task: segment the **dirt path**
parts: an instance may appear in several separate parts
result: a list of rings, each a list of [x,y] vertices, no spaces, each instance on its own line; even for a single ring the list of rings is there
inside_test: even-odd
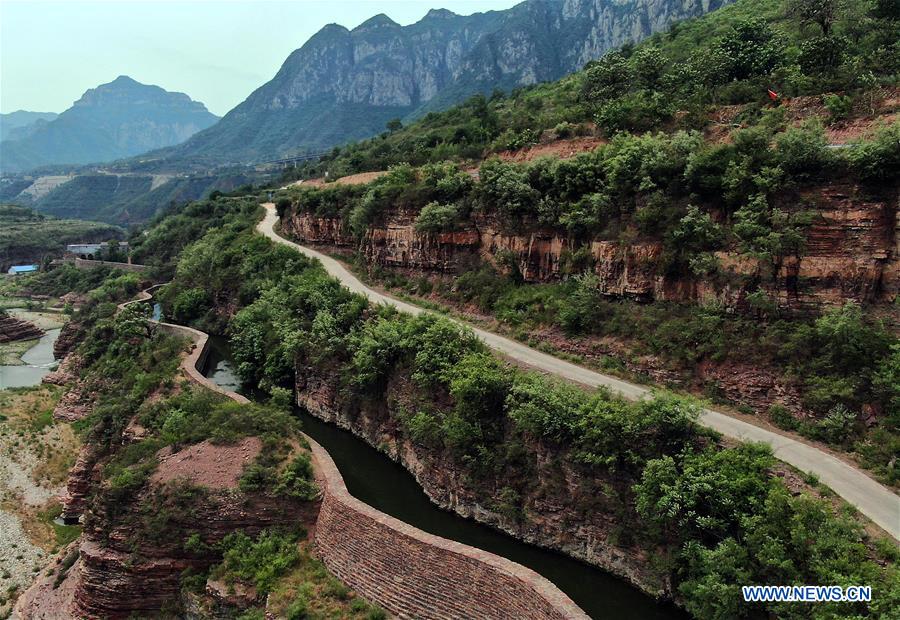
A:
[[[894,538],[900,540],[900,497],[858,469],[819,449],[797,440],[732,417],[713,409],[704,409],[699,422],[729,437],[743,441],[754,441],[768,444],[777,458],[805,472],[815,474],[820,481],[857,508]],[[647,396],[652,392],[649,388],[596,372],[551,356],[499,335],[467,325],[488,346],[506,356],[535,369],[591,387],[607,387],[627,398],[637,400]],[[279,236],[274,230],[278,217],[273,203],[265,203],[266,214],[257,227],[258,232],[275,242],[283,244],[321,262],[329,275],[336,278],[351,291],[363,295],[375,303],[389,305],[409,314],[417,315],[428,311],[368,288],[337,260],[310,248],[296,244]]]

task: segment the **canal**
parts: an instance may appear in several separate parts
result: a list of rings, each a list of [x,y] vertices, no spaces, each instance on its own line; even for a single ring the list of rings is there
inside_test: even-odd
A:
[[[529,567],[553,582],[593,618],[616,620],[666,620],[688,618],[684,613],[670,605],[661,605],[629,584],[598,568],[556,552],[542,549],[520,541],[502,532],[439,508],[431,502],[408,471],[348,431],[320,420],[297,408],[305,432],[328,451],[343,476],[350,493],[371,506],[430,533],[486,550]],[[223,337],[212,337],[204,374],[217,384],[238,392],[241,386],[232,366],[228,342]]]

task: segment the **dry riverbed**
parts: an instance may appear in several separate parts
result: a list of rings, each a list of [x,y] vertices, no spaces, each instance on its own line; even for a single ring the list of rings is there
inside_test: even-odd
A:
[[[0,618],[5,617],[17,594],[29,585],[50,560],[54,552],[78,535],[80,528],[56,525],[53,521],[60,511],[59,495],[64,489],[68,471],[74,462],[80,444],[69,424],[53,421],[52,412],[62,392],[61,388],[48,385],[0,391]]]

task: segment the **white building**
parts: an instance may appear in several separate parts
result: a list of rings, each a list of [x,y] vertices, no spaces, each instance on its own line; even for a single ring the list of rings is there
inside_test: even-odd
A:
[[[65,251],[69,254],[74,254],[80,258],[89,260],[98,259],[107,253],[109,242],[98,242],[100,243],[68,244]],[[118,242],[118,250],[126,254],[129,246],[127,242]]]

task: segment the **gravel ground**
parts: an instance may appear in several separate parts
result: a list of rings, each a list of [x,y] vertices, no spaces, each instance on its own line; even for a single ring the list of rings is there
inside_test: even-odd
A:
[[[0,597],[5,597],[11,588],[15,588],[20,591],[28,587],[47,561],[47,554],[39,547],[32,544],[24,530],[20,521],[15,515],[4,511],[0,511]],[[6,610],[6,604],[0,604],[0,615]]]
[[[67,424],[51,422],[47,417],[58,397],[52,395],[57,388],[43,386],[22,391],[0,392],[0,405],[7,419],[0,419],[0,618],[6,617],[10,601],[15,599],[16,594],[27,588],[51,559],[50,551],[56,544],[55,534],[37,516],[38,512],[45,509],[64,489],[65,471],[78,444]]]

